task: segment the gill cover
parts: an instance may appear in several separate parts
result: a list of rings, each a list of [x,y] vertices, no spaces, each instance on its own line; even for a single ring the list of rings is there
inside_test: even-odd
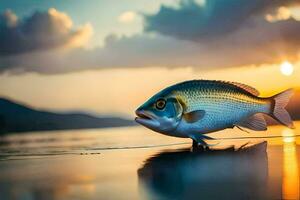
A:
[[[173,98],[169,98],[169,101],[173,103],[176,115],[173,117],[177,120],[175,121],[180,121],[182,117],[184,111],[183,106],[180,101],[176,98],[172,97]]]
[[[160,118],[156,119],[159,121],[160,125],[159,129],[161,130],[159,131],[165,132],[172,131],[176,129],[183,115],[183,107],[179,101],[176,98],[172,97],[171,97],[166,100],[167,102],[165,107],[164,110],[160,111],[156,111],[157,115],[160,115]]]

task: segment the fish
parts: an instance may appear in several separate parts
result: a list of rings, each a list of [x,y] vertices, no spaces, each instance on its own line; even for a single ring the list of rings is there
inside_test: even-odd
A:
[[[206,140],[216,139],[206,135],[213,132],[236,127],[242,130],[247,129],[257,131],[263,131],[267,130],[267,124],[264,115],[270,116],[282,124],[290,128],[294,128],[293,122],[289,114],[285,108],[289,100],[293,94],[293,89],[288,89],[271,97],[260,97],[259,91],[248,85],[236,82],[212,80],[189,80],[168,87],[162,90],[150,98],[135,111],[136,115],[135,121],[140,124],[154,131],[165,135],[184,138],[191,138],[196,145],[208,146]]]

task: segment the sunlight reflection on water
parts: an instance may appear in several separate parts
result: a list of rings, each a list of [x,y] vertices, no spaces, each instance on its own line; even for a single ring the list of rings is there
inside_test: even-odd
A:
[[[174,138],[154,133],[141,127],[121,128],[97,130],[84,130],[34,133],[8,136],[0,139],[0,192],[1,200],[12,199],[139,199],[152,199],[158,197],[189,197],[193,200],[193,193],[208,197],[212,195],[217,198],[221,195],[237,199],[241,198],[270,199],[299,199],[299,147],[300,137],[292,137],[299,134],[298,129],[291,130],[281,126],[273,126],[266,132],[256,132],[246,133],[236,129],[231,129],[212,134],[212,136],[221,138],[242,137],[262,137],[269,136],[270,138],[223,140],[220,145],[215,147],[220,149],[233,144],[237,147],[248,142],[251,144],[266,140],[268,144],[267,151],[260,151],[254,154],[245,153],[241,154],[220,152],[211,155],[193,154],[189,151],[192,142],[188,139]],[[296,122],[296,127],[300,126],[300,122]],[[131,149],[129,147],[140,147]]]
[[[297,155],[296,148],[296,143],[295,138],[290,136],[296,135],[295,134],[294,130],[289,129],[285,129],[282,131],[283,141],[283,171],[282,192],[282,198],[285,199],[299,199],[299,172]]]

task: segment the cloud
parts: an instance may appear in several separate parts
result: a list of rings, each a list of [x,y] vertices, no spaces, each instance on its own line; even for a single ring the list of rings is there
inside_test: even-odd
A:
[[[288,8],[284,6],[279,7],[274,14],[270,14],[270,13],[265,15],[265,19],[270,22],[285,21],[283,20],[291,19],[291,18],[296,20],[299,21],[300,21],[299,14],[300,8],[299,4],[298,6],[296,6]]]
[[[29,54],[16,55],[12,56],[0,57],[0,72],[10,71],[11,72],[20,73],[28,71],[33,71],[41,73],[61,73],[89,69],[115,68],[126,67],[139,67],[162,66],[166,66],[166,63],[174,64],[177,66],[181,66],[190,61],[194,61],[193,57],[198,48],[192,42],[186,41],[179,41],[173,38],[162,36],[154,37],[142,34],[129,37],[124,36],[120,38],[114,35],[107,36],[104,47],[87,50],[85,49],[76,49],[69,51],[33,52]]]
[[[185,0],[175,7],[162,6],[159,11],[155,14],[145,16],[145,32],[129,36],[118,37],[112,34],[107,36],[103,46],[92,49],[72,48],[68,51],[62,51],[58,49],[51,51],[35,51],[25,54],[13,54],[0,57],[0,72],[8,72],[21,73],[26,72],[51,73],[65,73],[79,70],[133,67],[190,67],[207,69],[251,65],[258,65],[268,63],[279,63],[286,59],[291,61],[299,59],[300,33],[300,23],[293,14],[288,17],[284,14],[286,10],[279,9],[283,7],[290,10],[299,5],[292,1],[286,0],[282,1],[274,0],[253,0],[245,2],[244,0],[210,0],[203,4],[189,0]],[[15,26],[17,21],[15,15],[11,15],[10,19],[5,21],[8,26]],[[279,19],[271,22],[265,17],[269,14]],[[63,23],[67,30],[71,31],[72,23]],[[73,44],[69,38],[67,43]],[[75,37],[71,37],[76,41]]]
[[[130,23],[132,22],[137,18],[137,14],[135,12],[131,11],[125,11],[127,12],[124,12],[118,17],[118,21],[122,23]]]
[[[286,45],[284,38],[297,38],[292,31],[285,36],[277,33],[272,33],[272,29],[269,29],[262,34],[258,34],[249,27],[249,29],[243,29],[235,34],[220,41],[201,43],[201,45],[192,41],[186,40],[179,40],[175,38],[160,35],[154,36],[142,34],[129,37],[123,37],[119,38],[113,35],[107,36],[104,48],[88,49],[75,49],[71,51],[40,52],[35,52],[27,54],[5,57],[0,60],[4,67],[0,68],[0,72],[10,71],[15,73],[34,72],[50,74],[71,72],[74,71],[92,69],[107,69],[133,67],[139,68],[144,67],[190,67],[206,69],[230,67],[237,66],[278,62],[282,61],[282,54],[289,52],[293,53],[297,52],[300,42],[295,40],[293,45]],[[244,41],[239,45],[237,38],[241,39],[240,35],[247,37],[252,37],[252,40]],[[293,26],[294,21],[290,21],[290,26]],[[264,27],[264,23],[260,25],[261,29]],[[257,43],[251,43],[253,39]],[[294,57],[286,57],[291,59]]]
[[[36,12],[26,18],[19,20],[17,16],[9,9],[0,16],[0,55],[11,55],[31,52],[31,51],[55,49],[56,48],[75,48],[84,46],[91,36],[92,34],[92,25],[87,24],[74,30],[72,21],[68,15],[52,8],[45,12]]]
[[[145,22],[145,32],[156,32],[161,34],[175,37],[180,39],[195,40],[204,40],[208,38],[212,38],[226,35],[235,31],[251,18],[262,14],[280,6],[294,5],[296,1],[290,0],[253,0],[249,1],[237,0],[210,0],[201,5],[193,0],[181,0],[179,4],[179,8],[170,7],[162,5],[158,12],[154,14],[144,14]]]

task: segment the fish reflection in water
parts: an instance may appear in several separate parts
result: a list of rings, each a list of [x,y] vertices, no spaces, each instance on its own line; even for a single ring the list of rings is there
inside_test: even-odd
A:
[[[173,152],[162,152],[148,159],[142,167],[138,171],[141,190],[145,189],[149,199],[240,199],[267,199],[268,163],[266,148],[266,142],[236,151],[231,149],[210,151],[206,152],[191,152],[190,149],[183,149]]]

